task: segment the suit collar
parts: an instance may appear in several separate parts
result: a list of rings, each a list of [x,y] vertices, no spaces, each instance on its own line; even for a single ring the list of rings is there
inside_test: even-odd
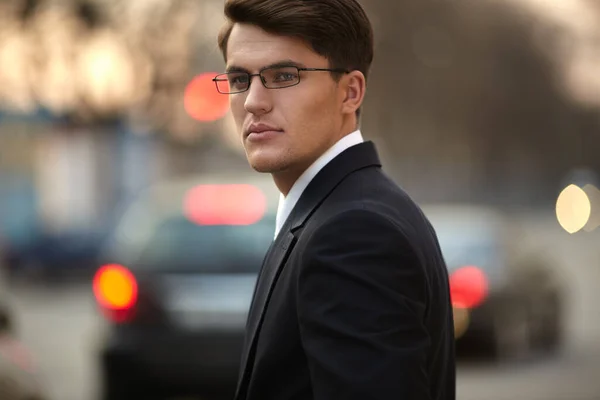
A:
[[[301,227],[312,213],[318,206],[344,178],[353,172],[368,167],[381,167],[381,163],[373,141],[368,141],[350,147],[342,152],[321,169],[308,185],[297,202],[288,219],[290,223],[289,228],[294,231]]]
[[[364,142],[360,129],[355,131],[344,136],[316,160],[296,181],[291,188],[287,196],[280,195],[279,205],[277,213],[276,230],[275,235],[276,237],[302,194],[308,185],[317,174],[323,168],[332,160],[341,153],[350,147]]]

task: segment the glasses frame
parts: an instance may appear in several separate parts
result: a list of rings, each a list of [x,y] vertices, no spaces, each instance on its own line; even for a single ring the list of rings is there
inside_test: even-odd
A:
[[[350,72],[348,70],[340,68],[312,68],[300,67],[292,65],[283,65],[281,66],[273,66],[262,68],[259,73],[253,74],[243,71],[232,71],[220,74],[216,76],[212,79],[219,93],[224,94],[236,94],[248,91],[252,83],[254,77],[259,77],[262,84],[265,88],[271,90],[289,88],[297,85],[301,83],[300,71],[317,72],[329,72],[346,74]],[[275,69],[281,69],[284,68],[295,68],[298,72],[298,81],[290,85],[277,87],[267,87],[262,73],[266,70]],[[220,91],[219,88],[218,82],[230,80],[226,78],[230,73],[245,74],[248,76],[248,84],[247,88],[243,90],[224,92]]]

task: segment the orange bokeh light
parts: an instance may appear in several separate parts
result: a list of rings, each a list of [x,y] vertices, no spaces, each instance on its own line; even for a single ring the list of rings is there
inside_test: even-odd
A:
[[[198,74],[189,82],[185,89],[184,96],[184,106],[187,113],[193,118],[199,121],[206,122],[211,122],[223,118],[227,113],[229,109],[229,99],[227,95],[222,94],[217,91],[215,84],[212,80],[218,73],[208,73]]]
[[[102,267],[98,270],[94,278],[93,284],[93,288],[96,298],[100,304],[107,308],[115,310],[123,310],[131,308],[137,299],[137,283],[132,273],[126,268],[117,264],[110,264]]]

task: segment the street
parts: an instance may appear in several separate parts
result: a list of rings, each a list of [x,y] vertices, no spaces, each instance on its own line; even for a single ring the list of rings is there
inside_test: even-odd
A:
[[[600,283],[600,268],[597,248],[592,245],[598,242],[598,234],[570,237],[553,230],[555,243],[545,242],[555,251],[560,252],[563,259],[569,262],[571,280],[568,284],[573,294],[570,304],[568,339],[564,350],[559,356],[515,364],[497,365],[482,361],[460,360],[458,374],[458,400],[507,400],[511,399],[538,400],[600,400],[600,312],[596,309]],[[95,311],[90,283],[77,283],[68,285],[42,288],[25,285],[12,287],[19,336],[32,350],[42,373],[42,380],[52,396],[49,400],[95,400],[97,395],[96,361],[94,353],[101,321]]]

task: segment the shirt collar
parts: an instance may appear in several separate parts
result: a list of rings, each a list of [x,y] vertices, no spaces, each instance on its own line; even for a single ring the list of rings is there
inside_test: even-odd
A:
[[[305,189],[312,180],[324,166],[345,150],[364,141],[360,130],[356,130],[342,138],[317,159],[296,181],[290,190],[287,196],[280,195],[276,219],[276,224],[275,237],[276,237]]]

